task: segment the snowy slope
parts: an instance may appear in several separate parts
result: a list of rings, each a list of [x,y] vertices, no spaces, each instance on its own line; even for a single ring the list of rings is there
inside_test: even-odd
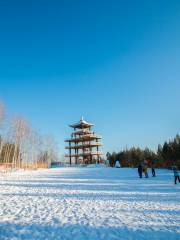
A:
[[[159,170],[156,178],[142,179],[137,178],[137,169],[86,168],[56,168],[58,169],[41,170],[24,172],[24,171],[1,175],[0,173],[0,240],[4,239],[53,240],[59,239],[72,240],[130,239],[136,240],[147,239],[180,239],[180,185],[175,186],[173,183],[173,176],[171,172],[166,170]]]

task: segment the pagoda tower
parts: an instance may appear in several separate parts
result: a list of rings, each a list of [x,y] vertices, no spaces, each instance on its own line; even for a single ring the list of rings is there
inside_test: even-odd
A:
[[[65,157],[69,158],[69,162],[71,166],[72,163],[79,164],[90,164],[96,162],[96,163],[100,163],[100,157],[103,153],[98,150],[102,146],[101,141],[102,137],[96,134],[92,131],[93,124],[86,122],[82,117],[80,121],[77,123],[69,126],[74,129],[73,130],[72,134],[70,139],[66,139],[65,142],[69,145],[65,147],[68,151],[69,149],[69,154],[65,155]]]

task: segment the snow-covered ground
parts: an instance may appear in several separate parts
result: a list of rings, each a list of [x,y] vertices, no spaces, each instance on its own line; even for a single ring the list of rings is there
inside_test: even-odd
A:
[[[156,178],[142,179],[137,178],[137,169],[86,168],[83,168],[60,168],[34,171],[18,172],[7,174],[0,174],[0,239],[17,240],[15,239],[32,240],[87,240],[89,239],[94,240],[133,239],[131,240],[154,239],[180,239],[180,185],[175,186],[173,182],[173,176],[170,170],[158,170]]]

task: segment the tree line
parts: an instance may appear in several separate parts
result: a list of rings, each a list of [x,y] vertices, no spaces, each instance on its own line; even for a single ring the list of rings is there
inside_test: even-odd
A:
[[[153,151],[148,148],[142,149],[138,147],[133,147],[119,152],[107,153],[107,158],[111,167],[115,167],[116,161],[119,161],[122,167],[136,167],[145,160],[147,160],[150,166],[154,165],[152,166],[159,168],[170,168],[174,165],[176,165],[179,169],[180,167],[180,137],[177,133],[176,137],[171,140],[167,141],[165,141],[163,145],[159,144],[158,147],[157,151]]]
[[[35,168],[46,167],[50,166],[51,162],[57,158],[57,145],[52,135],[45,136],[39,133],[37,130],[33,129],[25,118],[18,116],[8,119],[6,113],[5,106],[1,100],[0,102],[0,166],[6,168]]]

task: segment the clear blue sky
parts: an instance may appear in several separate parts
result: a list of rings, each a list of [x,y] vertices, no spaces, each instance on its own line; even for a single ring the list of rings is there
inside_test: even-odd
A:
[[[180,0],[123,1],[117,0],[76,0],[67,1],[43,0],[16,1],[0,0],[0,97],[6,103],[8,110],[11,114],[17,113],[25,116],[32,124],[36,128],[45,133],[53,133],[60,144],[62,154],[64,150],[64,139],[71,133],[67,124],[76,122],[82,115],[88,120],[96,124],[96,130],[103,135],[104,151],[120,150],[126,146],[138,145],[142,147],[148,146],[155,149],[158,143],[175,136],[180,130]]]

